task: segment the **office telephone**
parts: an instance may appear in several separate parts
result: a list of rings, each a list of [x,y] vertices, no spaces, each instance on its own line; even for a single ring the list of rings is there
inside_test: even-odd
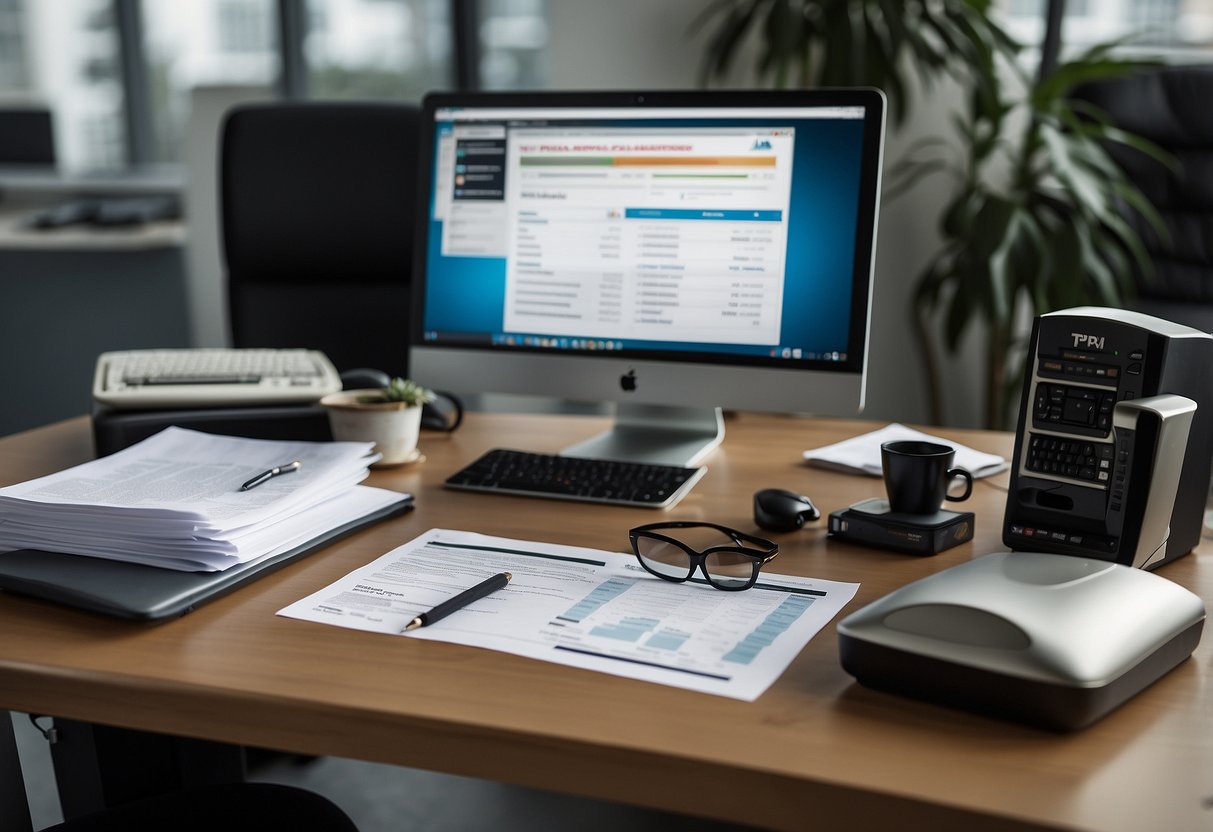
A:
[[[1213,335],[1126,310],[1084,307],[1042,315],[1035,321],[1030,342],[1002,541],[1012,549],[1075,555],[1152,569],[1187,553],[1199,542],[1213,452]]]

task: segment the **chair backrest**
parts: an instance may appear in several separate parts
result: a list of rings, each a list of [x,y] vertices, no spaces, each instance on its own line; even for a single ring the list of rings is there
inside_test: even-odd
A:
[[[1163,67],[1116,79],[1090,83],[1076,90],[1075,96],[1092,103],[1105,112],[1117,126],[1148,139],[1174,156],[1179,168],[1172,170],[1142,153],[1114,144],[1108,150],[1161,214],[1171,234],[1169,244],[1140,224],[1139,228],[1155,266],[1156,278],[1138,286],[1142,298],[1182,304],[1213,304],[1213,108],[1213,65]]]
[[[56,160],[52,114],[46,108],[30,107],[0,107],[0,164],[39,165],[54,165]]]
[[[407,376],[409,306],[416,192],[418,109],[404,104],[310,103],[245,104],[230,111],[222,128],[220,168],[221,221],[233,344],[238,347],[307,347],[324,351],[340,371],[369,366],[394,375]]]

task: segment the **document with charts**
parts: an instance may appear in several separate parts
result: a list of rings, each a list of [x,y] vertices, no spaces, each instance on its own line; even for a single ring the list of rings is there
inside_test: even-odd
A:
[[[727,593],[699,583],[672,584],[647,574],[633,555],[434,529],[280,611],[278,615],[380,633],[401,634],[405,625],[420,613],[499,572],[513,573],[511,584],[429,626],[407,632],[409,637],[477,646],[586,669],[750,701],[763,694],[815,634],[830,621],[854,595],[859,585],[763,573],[753,589]]]

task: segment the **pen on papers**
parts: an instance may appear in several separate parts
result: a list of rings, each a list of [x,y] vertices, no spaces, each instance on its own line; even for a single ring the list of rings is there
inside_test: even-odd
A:
[[[431,624],[464,607],[506,586],[512,579],[512,573],[504,572],[493,576],[479,584],[454,596],[412,619],[405,627],[403,631],[407,631]]]
[[[298,470],[302,465],[302,460],[295,460],[290,463],[272,468],[259,474],[241,485],[239,491],[247,491],[277,476]]]

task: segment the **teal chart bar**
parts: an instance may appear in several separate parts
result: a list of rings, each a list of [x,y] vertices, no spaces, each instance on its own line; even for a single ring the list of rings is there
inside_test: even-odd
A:
[[[595,627],[590,630],[590,635],[611,638],[629,642],[637,642],[648,632],[657,627],[660,623],[659,619],[626,617],[619,622],[612,624],[606,624]]]
[[[812,604],[815,599],[802,596],[790,596],[773,611],[751,632],[731,650],[722,657],[723,661],[744,664],[750,664],[763,649],[769,646],[777,636],[788,630],[792,625]]]
[[[557,620],[578,623],[591,615],[602,607],[633,586],[634,582],[629,580],[614,578],[602,583],[566,612],[556,617]]]

